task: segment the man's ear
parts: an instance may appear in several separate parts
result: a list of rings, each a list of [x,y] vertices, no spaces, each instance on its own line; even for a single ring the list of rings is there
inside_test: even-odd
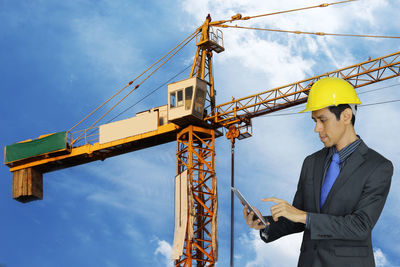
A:
[[[343,110],[340,116],[341,118],[345,123],[346,124],[351,124],[352,115],[353,115],[351,108],[345,108],[347,109]]]

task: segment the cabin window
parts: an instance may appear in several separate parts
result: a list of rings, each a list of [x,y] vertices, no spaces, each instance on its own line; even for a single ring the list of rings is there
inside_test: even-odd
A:
[[[183,106],[183,90],[178,90],[177,93],[177,107],[182,106]]]
[[[193,91],[193,86],[189,86],[191,87],[186,87],[185,90],[185,110],[189,110],[191,107],[191,102]]]
[[[204,114],[203,113],[204,106],[205,102],[206,93],[204,91],[199,88],[197,88],[196,93],[195,102],[194,111],[200,115]]]
[[[175,92],[171,92],[170,95],[170,106],[171,108],[176,107],[176,99]]]

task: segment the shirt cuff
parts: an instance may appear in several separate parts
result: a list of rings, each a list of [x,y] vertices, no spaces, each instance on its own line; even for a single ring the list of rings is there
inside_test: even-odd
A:
[[[260,233],[262,237],[266,240],[268,239],[268,233],[269,225],[267,225],[266,228],[260,230]]]
[[[309,216],[309,213],[306,213],[306,223],[305,228],[309,230],[310,228],[310,220],[311,216]]]

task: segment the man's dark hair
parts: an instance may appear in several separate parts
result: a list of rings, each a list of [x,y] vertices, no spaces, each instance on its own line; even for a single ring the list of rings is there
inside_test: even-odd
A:
[[[335,114],[337,120],[340,120],[340,116],[343,111],[348,108],[352,109],[351,108],[349,104],[340,104],[337,106],[330,106],[328,107],[331,113]],[[353,126],[354,126],[355,122],[355,117],[353,113],[351,121]],[[355,107],[355,110],[357,110],[357,104]]]

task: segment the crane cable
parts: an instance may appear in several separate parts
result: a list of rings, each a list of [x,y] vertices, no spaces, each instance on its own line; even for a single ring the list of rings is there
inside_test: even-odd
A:
[[[227,20],[217,21],[210,24],[211,26],[225,28],[234,28],[245,29],[266,31],[277,32],[289,33],[298,34],[305,34],[323,36],[336,36],[357,37],[380,38],[390,38],[399,39],[400,36],[393,36],[371,35],[349,34],[341,34],[318,32],[308,32],[287,30],[267,29],[265,28],[247,27],[235,25],[227,25],[223,23],[230,23],[234,21],[241,20],[247,20],[267,16],[286,13],[316,8],[321,7],[326,7],[332,5],[345,3],[350,2],[357,1],[359,0],[347,0],[345,1],[336,2],[330,3],[324,3],[319,5],[300,8],[263,14],[259,15],[249,16],[243,17],[239,14],[232,16],[232,20]]]
[[[151,95],[166,85],[171,81],[180,75],[191,67],[191,65],[189,65],[179,72],[162,84],[146,95],[130,106],[111,119],[106,122],[106,123],[110,123],[111,122],[138,104]],[[96,131],[94,130],[87,135],[90,136]]]
[[[186,67],[178,73],[162,84],[149,93],[133,104],[127,108],[111,119],[107,122],[107,123],[111,122],[124,113],[138,104],[151,95],[166,85],[171,81],[187,70],[192,66],[190,65],[189,65]]]
[[[136,80],[142,76],[157,64],[166,57],[172,52],[180,46],[186,41],[189,39],[191,40],[197,35],[198,31],[197,29],[195,32],[194,32],[177,45],[162,57],[159,59],[144,71],[116,93],[95,109],[79,122],[70,129],[67,131],[70,132],[84,121],[99,109],[102,107],[119,94],[128,87],[133,84]],[[188,43],[186,42],[181,48],[185,46]]]
[[[319,5],[306,7],[288,10],[284,11],[280,11],[276,12],[263,14],[251,16],[242,17],[240,14],[238,14],[234,16],[229,20],[216,21],[216,22],[210,24],[213,26],[224,23],[229,23],[238,20],[246,20],[267,16],[281,14],[286,13],[299,11],[303,10],[316,8],[323,7],[327,7],[332,5],[345,3],[350,2],[357,1],[359,0],[345,0],[347,1],[342,1],[330,3],[324,3]]]
[[[314,32],[308,32],[298,31],[284,30],[270,29],[264,28],[248,27],[233,25],[215,25],[215,27],[228,28],[236,28],[243,29],[258,30],[262,31],[281,32],[286,33],[301,34],[305,34],[323,36],[327,35],[331,36],[335,36],[358,37],[380,38],[389,38],[400,39],[400,36],[390,36],[374,35],[370,35],[350,34],[338,34],[334,33]]]
[[[345,1],[336,2],[330,3],[324,3],[319,5],[306,7],[289,10],[276,12],[252,16],[248,17],[249,19],[256,18],[260,17],[273,15],[286,13],[310,9],[321,7],[326,7],[332,5],[345,3],[349,2],[358,1],[356,0],[347,0]]]
[[[159,66],[152,72],[143,80],[138,84],[121,99],[105,113],[91,125],[88,129],[90,129],[93,127],[110,112],[118,105],[135,90],[142,84],[150,77],[160,68],[166,63],[177,53],[194,38],[196,37],[196,31],[193,35],[192,33],[190,40],[184,39],[187,40],[185,44],[177,50],[171,55]],[[82,137],[85,133],[86,132],[82,132],[76,139],[71,142],[71,146],[73,144]]]
[[[176,46],[165,55],[152,65],[143,72],[133,80],[115,94],[101,105],[98,107],[67,132],[71,132],[71,130],[75,128],[90,116],[107,103],[117,95],[121,93],[122,91],[128,87],[136,80],[143,75],[162,60],[169,55],[173,50],[178,49],[165,60],[153,71],[138,84],[121,99],[104,114],[91,125],[88,129],[90,129],[93,127],[119,104],[134,91],[150,77],[159,69],[166,63],[184,47],[196,37],[198,30],[190,35],[184,40]],[[78,140],[86,133],[82,132],[79,136],[72,141],[70,145],[72,145]],[[180,45],[181,47],[177,49]]]

